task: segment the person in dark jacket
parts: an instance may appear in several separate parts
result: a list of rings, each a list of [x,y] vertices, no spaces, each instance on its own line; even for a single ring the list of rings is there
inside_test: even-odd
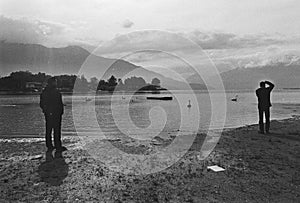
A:
[[[61,139],[61,124],[62,116],[64,112],[64,106],[62,101],[62,97],[61,93],[57,90],[57,81],[55,77],[52,77],[48,79],[46,88],[43,91],[40,96],[40,106],[44,114],[46,122],[46,146],[48,149],[48,151],[52,151],[55,147],[56,151],[57,152],[61,152],[67,150],[66,148],[62,146]],[[54,132],[54,145],[53,147],[52,140],[52,129]]]
[[[259,87],[256,91],[256,95],[258,99],[259,120],[259,133],[264,134],[264,122],[263,118],[265,114],[266,124],[266,129],[265,127],[266,133],[269,133],[270,125],[270,107],[272,106],[271,102],[270,97],[271,92],[275,86],[274,84],[268,81],[263,81],[261,82],[260,83],[260,89]],[[268,87],[265,86],[268,85]]]

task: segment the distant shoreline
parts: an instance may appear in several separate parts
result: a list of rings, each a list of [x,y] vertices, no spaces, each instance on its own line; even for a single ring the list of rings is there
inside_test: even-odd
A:
[[[300,90],[300,88],[296,87],[292,88],[281,88],[284,90]]]
[[[191,91],[205,93],[223,93],[224,91],[222,90],[209,90],[209,91],[204,89],[184,90],[177,89],[171,90],[162,90],[157,94],[162,93],[164,93],[172,91],[175,92],[187,92]],[[21,95],[19,96],[26,95],[39,95],[42,93],[40,92],[34,92],[14,91],[1,91],[0,89],[0,96],[4,95],[13,95],[11,96],[17,95],[15,96]],[[154,91],[136,91],[138,92],[127,90],[129,91],[125,91],[124,90],[120,91],[112,91],[114,92],[106,91],[97,91],[97,94],[112,94],[116,92],[119,93],[129,93],[144,94],[151,93]],[[253,90],[247,89],[227,89],[229,90],[225,90],[225,93],[237,93],[235,94],[242,93],[247,93],[254,92],[254,88]],[[71,92],[66,92],[60,91],[64,95],[90,95],[95,93],[95,91],[87,92],[75,92],[77,93]],[[282,88],[278,89],[275,89],[274,92],[291,91],[300,91],[300,88]]]

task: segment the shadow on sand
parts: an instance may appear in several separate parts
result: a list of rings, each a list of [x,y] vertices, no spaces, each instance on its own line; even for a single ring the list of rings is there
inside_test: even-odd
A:
[[[61,152],[55,152],[55,153],[54,157],[52,152],[46,152],[46,161],[41,163],[38,169],[38,172],[40,177],[42,181],[47,183],[53,186],[57,186],[62,184],[63,180],[67,177],[69,169],[69,168],[63,157]]]

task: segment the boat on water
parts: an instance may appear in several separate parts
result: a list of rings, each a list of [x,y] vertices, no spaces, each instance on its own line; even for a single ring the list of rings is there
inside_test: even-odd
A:
[[[87,102],[92,101],[92,98],[90,98],[86,97],[85,100]]]
[[[238,98],[238,95],[235,96],[235,97],[230,100],[236,102],[237,102]]]
[[[166,96],[162,97],[147,97],[147,100],[171,100],[174,98],[171,96]]]

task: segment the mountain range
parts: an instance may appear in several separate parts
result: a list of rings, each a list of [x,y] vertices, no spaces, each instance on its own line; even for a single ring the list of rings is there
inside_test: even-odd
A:
[[[86,50],[78,46],[70,46],[63,48],[48,48],[42,45],[32,44],[6,43],[2,42],[0,44],[0,75],[7,75],[14,71],[27,70],[34,73],[40,72],[44,72],[55,75],[68,74],[72,74],[79,75],[83,74],[88,78],[95,77],[103,79],[108,79],[112,74],[117,78],[127,78],[133,76],[143,77],[149,84],[153,78],[158,78],[161,82],[161,86],[170,89],[189,89],[188,84],[166,77],[158,73],[144,69],[144,68],[133,64],[123,60],[111,59],[98,56],[92,54]],[[198,88],[202,88],[204,86],[197,86]]]
[[[166,76],[144,68],[123,60],[106,58],[94,55],[82,47],[76,46],[70,46],[62,48],[48,48],[44,46],[35,44],[25,44],[0,42],[0,76],[7,75],[14,71],[27,70],[35,73],[40,72],[44,72],[55,75],[68,74],[72,74],[79,75],[84,74],[87,78],[94,77],[106,79],[113,75],[118,78],[127,78],[133,76],[138,76],[143,77],[148,83],[155,77],[161,80],[161,86],[170,89],[189,89],[189,84],[175,80]],[[277,88],[300,88],[300,61],[299,57],[293,56],[284,56],[283,60],[275,61],[263,66],[247,68],[237,68],[219,73],[226,89],[255,89],[258,85],[259,81],[264,80],[270,80],[274,82]],[[186,79],[194,89],[207,89],[203,81],[198,75],[192,75]],[[211,76],[209,80],[217,80],[216,76]]]
[[[300,88],[300,63],[288,63],[290,64],[276,63],[278,64],[267,65],[258,67],[248,68],[237,68],[224,72],[220,73],[220,77],[222,78],[225,89],[237,90],[242,89],[254,89],[258,87],[260,81],[269,80],[275,83],[277,88]],[[203,83],[203,80],[197,75],[191,75],[187,80],[191,83]],[[217,80],[216,76],[213,76],[208,79],[213,80]]]

